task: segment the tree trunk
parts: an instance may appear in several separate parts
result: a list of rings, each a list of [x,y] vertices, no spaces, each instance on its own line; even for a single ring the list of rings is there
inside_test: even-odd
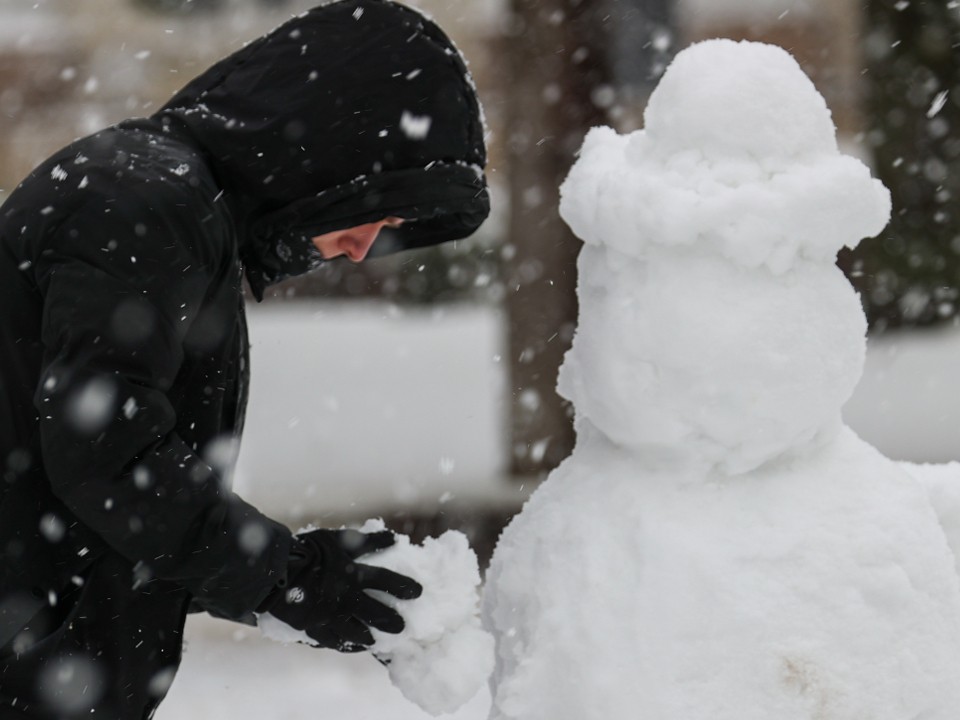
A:
[[[855,252],[843,255],[841,262],[860,291],[873,329],[904,325],[926,325],[956,317],[960,275],[960,214],[955,205],[960,196],[960,141],[954,129],[960,126],[960,63],[955,49],[960,39],[960,14],[945,0],[868,0],[866,16],[867,104],[869,130],[867,138],[875,153],[876,173],[893,194],[893,219],[880,237],[863,243]]]
[[[572,338],[577,317],[576,258],[581,245],[558,216],[559,187],[566,176],[588,128],[622,119],[634,94],[663,69],[664,62],[654,61],[654,55],[663,55],[670,38],[664,38],[667,1],[663,0],[512,0],[512,23],[506,40],[509,63],[508,123],[509,189],[511,213],[505,282],[509,321],[512,405],[512,471],[518,477],[538,476],[556,466],[571,451],[574,440],[571,407],[555,393],[558,368]],[[622,49],[633,47],[633,66],[630,62]]]

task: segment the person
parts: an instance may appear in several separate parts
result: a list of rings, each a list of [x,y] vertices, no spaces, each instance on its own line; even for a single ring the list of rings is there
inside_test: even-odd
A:
[[[324,647],[356,652],[372,645],[371,628],[398,633],[403,619],[366,590],[413,600],[422,589],[414,580],[362,563],[363,556],[391,545],[392,534],[325,529],[295,535],[231,492],[223,448],[242,431],[249,376],[242,278],[259,302],[268,286],[341,256],[358,262],[366,256],[432,245],[470,235],[488,215],[483,124],[477,97],[463,60],[441,28],[414,10],[388,0],[340,0],[305,12],[207,69],[150,117],[127,120],[57,151],[17,186],[0,211],[0,718],[149,718],[163,698],[179,663],[185,614],[193,610],[249,624],[268,612]]]

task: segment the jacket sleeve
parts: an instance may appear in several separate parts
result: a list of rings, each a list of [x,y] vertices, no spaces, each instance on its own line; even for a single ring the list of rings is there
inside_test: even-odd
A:
[[[196,234],[197,221],[184,213],[164,213],[134,198],[111,209],[88,208],[73,215],[38,254],[34,274],[44,301],[43,327],[44,365],[35,397],[40,418],[42,457],[53,491],[77,518],[135,565],[133,585],[158,577],[181,583],[203,607],[214,614],[239,619],[256,608],[285,571],[291,533],[225,488],[217,472],[203,461],[176,432],[176,413],[167,395],[182,365],[184,337],[223,261]]]

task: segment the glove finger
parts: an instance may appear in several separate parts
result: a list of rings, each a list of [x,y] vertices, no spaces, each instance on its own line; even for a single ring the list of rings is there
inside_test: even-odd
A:
[[[318,625],[311,627],[306,630],[306,635],[318,643],[318,647],[336,649],[341,645],[341,640],[337,635],[330,631],[327,626]]]
[[[395,535],[390,531],[382,531],[371,533],[366,533],[354,530],[339,530],[338,541],[342,548],[350,557],[355,559],[363,555],[380,551],[392,546],[395,541]]]
[[[402,600],[411,600],[417,598],[422,594],[423,588],[421,584],[411,578],[388,569],[357,563],[356,568],[357,584],[365,589],[380,590]]]
[[[397,634],[403,631],[405,622],[398,612],[363,592],[357,601],[357,605],[354,615],[367,625],[381,631],[392,634]]]
[[[374,639],[368,627],[360,620],[355,617],[353,617],[331,628],[340,638],[341,642],[337,649],[343,652],[355,652],[368,648],[374,644]]]

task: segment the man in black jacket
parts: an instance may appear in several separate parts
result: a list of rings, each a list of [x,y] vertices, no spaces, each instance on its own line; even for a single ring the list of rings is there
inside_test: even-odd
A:
[[[0,209],[0,718],[147,718],[162,698],[179,662],[183,621],[188,608],[247,623],[265,611],[309,635],[316,644],[350,652],[371,645],[370,626],[392,633],[403,628],[401,617],[364,591],[376,588],[410,600],[421,591],[411,579],[356,561],[392,543],[392,535],[323,530],[296,536],[230,492],[215,449],[242,429],[248,380],[247,343],[241,282],[244,273],[257,300],[268,286],[343,253],[356,261],[367,254],[421,247],[470,235],[488,215],[483,131],[477,98],[462,59],[440,28],[417,13],[387,0],[343,0],[308,11],[211,67],[150,118],[129,120],[66,147],[38,166]]]

